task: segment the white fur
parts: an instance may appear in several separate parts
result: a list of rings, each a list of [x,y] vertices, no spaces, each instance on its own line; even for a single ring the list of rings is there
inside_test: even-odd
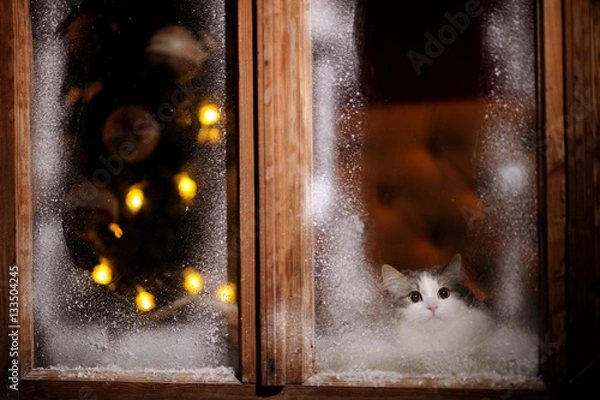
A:
[[[379,315],[380,319],[367,321],[359,321],[343,333],[317,337],[317,364],[325,370],[340,372],[344,371],[354,373],[368,370],[380,375],[378,371],[394,371],[404,376],[428,375],[461,377],[498,376],[534,376],[538,373],[537,364],[538,349],[536,336],[519,327],[498,326],[484,309],[470,306],[454,292],[450,291],[448,298],[442,299],[437,295],[445,283],[453,287],[452,283],[462,278],[460,256],[456,256],[444,269],[441,274],[424,271],[406,276],[390,266],[382,266],[382,286],[399,312],[395,319],[390,320],[390,314],[386,312]],[[410,291],[418,291],[423,299],[415,303],[410,300]]]
[[[480,346],[492,330],[494,324],[491,318],[482,310],[475,308],[469,307],[452,292],[448,298],[442,299],[438,297],[438,291],[441,287],[437,280],[428,274],[424,274],[419,281],[419,291],[424,299],[417,303],[413,303],[407,298],[400,300],[410,303],[402,310],[401,317],[396,330],[396,337],[404,354],[410,354],[433,351],[450,351],[464,349],[468,347]]]

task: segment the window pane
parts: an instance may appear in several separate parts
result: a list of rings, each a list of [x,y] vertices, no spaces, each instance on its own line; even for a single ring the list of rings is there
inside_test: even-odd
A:
[[[236,284],[237,274],[235,180],[235,141],[233,129],[231,58],[224,0],[189,1],[65,1],[32,0],[34,45],[34,86],[32,145],[34,209],[34,268],[35,366],[70,369],[85,368],[136,370],[167,370],[219,368],[223,377],[232,376],[238,364]]]
[[[535,9],[534,1],[430,1],[421,3],[312,0],[314,104],[314,177],[315,271],[317,322],[317,364],[324,371],[386,370],[406,375],[481,376],[536,376],[538,372],[537,312],[538,300],[537,130],[536,126]]]

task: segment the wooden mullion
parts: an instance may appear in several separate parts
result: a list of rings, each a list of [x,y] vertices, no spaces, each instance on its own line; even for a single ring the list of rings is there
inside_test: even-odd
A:
[[[567,242],[568,262],[566,267],[568,304],[566,328],[567,332],[567,376],[573,385],[585,380],[592,385],[591,371],[600,369],[600,338],[597,334],[600,330],[600,296],[597,289],[600,284],[600,261],[596,257],[596,249],[600,243],[595,205],[597,200],[598,177],[594,175],[595,163],[599,162],[597,152],[600,124],[600,39],[600,4],[587,0],[564,0],[565,34],[565,110],[567,158]]]
[[[0,80],[1,87],[0,101],[3,117],[0,123],[0,185],[2,192],[0,199],[0,242],[2,247],[0,271],[0,280],[2,284],[2,294],[0,298],[2,332],[8,332],[4,329],[18,332],[18,357],[9,356],[7,334],[3,334],[0,341],[2,352],[0,358],[2,367],[3,393],[8,397],[16,394],[8,389],[7,368],[17,359],[21,378],[27,374],[32,365],[32,338],[33,334],[31,300],[31,213],[29,132],[30,128],[29,107],[30,93],[31,35],[28,16],[28,0],[8,0],[0,4],[0,35],[1,39]],[[18,269],[18,297],[19,311],[17,324],[10,317],[8,303],[11,278],[16,277],[9,274],[9,267],[14,272],[15,265]]]
[[[287,383],[301,383],[312,373],[313,345],[312,247],[311,186],[312,139],[312,93],[309,11],[309,0],[262,0],[257,2],[257,74],[259,153],[260,253],[260,336],[261,384],[268,386],[278,386]]]
[[[564,196],[566,185],[564,118],[563,18],[562,0],[548,0],[541,3],[541,37],[539,42],[542,49],[540,66],[543,118],[541,122],[544,134],[540,145],[541,155],[543,187],[541,212],[545,212],[545,230],[543,234],[541,254],[542,266],[543,287],[541,302],[545,306],[543,314],[545,321],[540,332],[540,339],[543,344],[541,359],[543,373],[549,386],[558,386],[564,374],[566,352],[565,321],[565,282],[566,200]]]
[[[282,353],[281,342],[277,341],[277,333],[274,316],[277,312],[273,286],[273,266],[276,262],[274,253],[269,252],[267,244],[275,241],[274,217],[267,221],[269,203],[265,200],[275,198],[273,190],[272,174],[273,166],[267,156],[274,153],[274,142],[270,137],[268,141],[261,132],[273,131],[272,120],[262,116],[260,110],[266,96],[262,88],[271,86],[270,76],[259,74],[262,69],[260,63],[268,63],[273,57],[269,48],[265,49],[265,37],[274,36],[269,30],[272,26],[266,23],[264,13],[269,14],[269,11],[265,11],[266,5],[261,4],[256,6],[257,20],[257,77],[258,144],[259,176],[259,232],[260,238],[259,261],[259,275],[260,283],[259,300],[260,308],[259,312],[260,320],[260,380],[262,384],[267,385],[283,384],[284,380],[283,360],[276,365],[274,360],[278,359],[278,354]]]
[[[239,108],[238,112],[239,158],[239,169],[240,245],[240,354],[241,376],[243,382],[256,383],[257,340],[256,323],[256,278],[255,274],[256,264],[255,237],[256,229],[255,178],[254,127],[254,83],[253,6],[251,0],[241,0],[237,4],[238,8],[237,13],[239,77],[238,86]]]

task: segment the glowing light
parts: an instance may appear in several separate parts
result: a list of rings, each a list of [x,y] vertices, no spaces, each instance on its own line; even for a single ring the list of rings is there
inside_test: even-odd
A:
[[[227,303],[234,303],[236,300],[236,288],[234,284],[232,283],[228,283],[226,284],[221,286],[217,289],[216,294],[217,298],[221,301]]]
[[[109,226],[109,230],[113,232],[116,238],[119,239],[122,237],[123,233],[123,232],[119,225],[115,223],[111,223]]]
[[[213,125],[218,122],[220,118],[220,114],[217,106],[213,104],[206,104],[201,106],[198,112],[198,117],[201,124],[207,126]]]
[[[195,182],[185,173],[180,173],[175,176],[175,180],[177,183],[179,194],[183,199],[187,200],[191,200],[196,196],[197,186]]]
[[[190,267],[184,270],[184,288],[188,293],[193,294],[197,294],[201,292],[204,286],[203,278],[197,271]]]
[[[137,185],[133,185],[129,190],[126,196],[126,204],[130,211],[135,214],[140,210],[143,205],[144,201],[144,194],[141,188]]]
[[[100,264],[96,265],[93,270],[91,275],[93,280],[97,283],[101,285],[107,285],[111,283],[113,278],[112,273],[112,269],[110,263],[107,259],[102,257],[100,260]]]
[[[136,299],[136,304],[139,310],[144,312],[149,311],[155,308],[155,299],[153,295],[139,286],[137,287],[138,293]]]
[[[202,126],[198,133],[198,142],[203,143],[209,143],[216,144],[219,142],[221,134],[218,128]]]

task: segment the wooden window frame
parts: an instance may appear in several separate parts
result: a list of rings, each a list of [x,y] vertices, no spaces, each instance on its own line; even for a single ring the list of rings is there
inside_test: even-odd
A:
[[[237,5],[238,59],[239,203],[240,235],[240,382],[198,382],[185,373],[144,375],[139,373],[87,374],[79,379],[75,371],[66,372],[32,369],[33,337],[31,267],[31,216],[29,111],[32,50],[28,0],[0,1],[0,101],[3,117],[0,121],[0,226],[2,294],[0,298],[0,325],[11,326],[8,303],[9,266],[19,267],[19,393],[25,398],[81,398],[82,393],[100,398],[177,398],[185,395],[225,399],[270,397],[277,398],[324,398],[332,396],[388,398],[402,396],[409,398],[503,398],[550,398],[589,367],[586,349],[576,342],[586,337],[573,332],[586,325],[580,317],[599,315],[600,302],[581,305],[589,289],[599,284],[598,249],[599,228],[592,224],[595,205],[600,201],[588,185],[593,181],[594,147],[600,136],[600,102],[592,102],[582,118],[571,118],[570,111],[588,86],[600,94],[597,60],[588,54],[600,54],[600,42],[586,39],[586,30],[600,30],[600,4],[587,0],[538,0],[538,81],[540,138],[539,187],[541,226],[540,251],[541,355],[542,377],[522,384],[494,381],[438,383],[433,379],[406,379],[375,389],[365,382],[352,385],[342,381],[311,381],[314,371],[314,335],[311,216],[312,103],[309,0],[238,0]],[[0,361],[4,383],[13,358],[8,356],[8,335],[2,335]],[[3,393],[13,398],[16,393],[4,388]],[[586,20],[582,29],[578,17]]]
[[[11,189],[0,205],[0,220],[2,224],[2,263],[8,267],[1,269],[0,278],[8,283],[10,266],[18,266],[18,299],[19,303],[18,324],[11,323],[8,308],[8,291],[3,290],[1,319],[3,326],[14,327],[19,331],[18,361],[20,377],[18,392],[3,388],[9,398],[21,396],[28,398],[79,398],[87,396],[122,398],[148,398],[148,393],[159,398],[169,398],[190,394],[211,394],[214,398],[234,399],[255,394],[256,369],[255,316],[255,238],[254,137],[253,6],[250,0],[229,3],[235,5],[237,28],[238,66],[237,77],[239,81],[237,126],[240,146],[238,176],[240,247],[240,320],[240,380],[227,376],[200,376],[190,373],[155,372],[151,377],[141,372],[119,371],[104,372],[86,371],[83,379],[79,370],[60,371],[51,369],[33,368],[32,248],[32,224],[30,156],[30,116],[32,56],[32,41],[28,0],[10,0],[0,3],[0,32],[2,52],[7,55],[0,66],[2,81],[0,98],[8,117],[0,126],[2,133],[2,172],[0,185]],[[5,350],[1,357],[3,370],[7,371],[14,358]],[[7,337],[2,335],[2,349],[8,348]],[[4,371],[2,375],[5,382],[9,379]]]

